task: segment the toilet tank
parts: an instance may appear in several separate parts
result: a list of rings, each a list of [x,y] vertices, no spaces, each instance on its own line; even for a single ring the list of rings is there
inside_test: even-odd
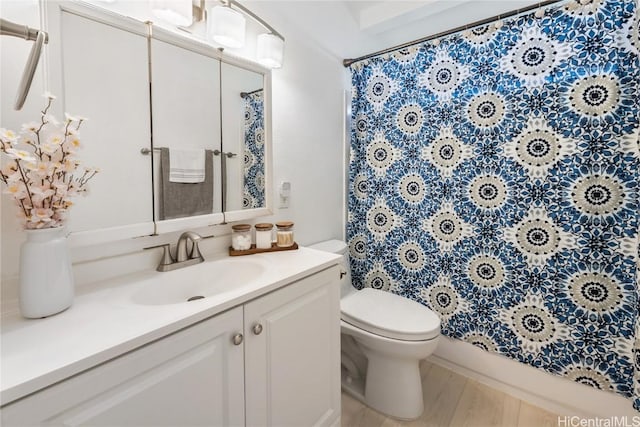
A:
[[[341,240],[327,240],[308,246],[309,248],[332,253],[339,255],[342,255],[341,270],[345,273],[341,278],[340,288],[341,290],[341,298],[352,292],[357,290],[352,286],[349,259],[349,252],[347,244]]]

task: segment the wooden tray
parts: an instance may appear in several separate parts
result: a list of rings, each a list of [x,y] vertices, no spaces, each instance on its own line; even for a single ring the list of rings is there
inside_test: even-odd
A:
[[[259,253],[272,252],[285,251],[292,250],[296,250],[300,247],[298,245],[295,241],[292,246],[286,247],[280,247],[276,246],[276,243],[272,243],[272,247],[268,249],[258,249],[255,244],[252,244],[250,249],[246,250],[235,250],[231,247],[229,247],[229,256],[239,256],[255,254]]]

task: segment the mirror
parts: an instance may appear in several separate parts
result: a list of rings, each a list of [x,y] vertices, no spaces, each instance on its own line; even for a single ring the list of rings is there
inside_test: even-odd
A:
[[[222,95],[222,135],[224,151],[228,153],[226,159],[226,183],[224,206],[224,211],[234,211],[244,209],[265,208],[265,159],[264,78],[262,74],[224,62],[221,67]]]
[[[77,198],[69,223],[73,245],[85,245],[249,219],[269,214],[270,145],[269,128],[270,71],[258,65],[229,55],[193,37],[174,32],[102,9],[80,3],[52,1],[47,11],[50,37],[49,52],[51,63],[51,92],[58,95],[59,110],[88,117],[81,134],[84,147],[79,156],[84,164],[101,168],[101,173],[91,182],[89,198]],[[192,166],[180,168],[183,176],[198,176],[197,182],[175,182],[162,176],[172,168],[163,167],[162,155],[164,148],[172,151]],[[204,153],[204,165],[200,153]]]
[[[150,129],[146,26],[140,22],[129,26],[127,31],[66,10],[60,12],[56,20],[48,20],[61,26],[52,33],[50,48],[59,50],[59,55],[50,54],[57,62],[50,67],[55,71],[60,66],[60,84],[57,88],[54,78],[51,91],[59,97],[54,103],[58,120],[64,120],[63,112],[88,118],[80,130],[82,146],[77,156],[83,165],[100,168],[100,172],[90,183],[88,196],[75,198],[73,207],[70,211],[69,229],[74,233],[91,232],[93,241],[105,241],[129,235],[153,234],[153,224],[150,164],[149,158],[140,154],[140,148],[150,148]]]
[[[222,212],[222,204],[220,155],[213,155],[221,150],[220,107],[220,61],[202,52],[188,49],[153,38],[151,42],[152,105],[154,185],[154,220],[159,221],[218,213]]]

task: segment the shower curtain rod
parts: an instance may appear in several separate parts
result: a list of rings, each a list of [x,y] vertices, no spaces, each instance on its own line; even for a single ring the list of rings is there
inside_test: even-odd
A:
[[[545,0],[528,6],[480,20],[448,30],[412,41],[382,50],[356,58],[343,60],[344,67],[348,67],[354,63],[395,51],[421,43],[453,34],[462,31],[490,23],[497,20],[509,18],[536,9],[556,3],[560,3],[567,0]]]
[[[241,92],[240,95],[243,99],[244,98],[253,94],[263,91],[263,88],[262,88],[249,92]]]

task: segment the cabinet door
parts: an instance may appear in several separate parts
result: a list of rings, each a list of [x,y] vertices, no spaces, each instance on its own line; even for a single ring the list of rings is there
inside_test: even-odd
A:
[[[2,409],[2,426],[42,425],[71,426],[81,425],[112,426],[227,426],[244,425],[244,405],[243,346],[232,344],[232,336],[242,330],[242,308],[236,308],[150,344],[7,406]]]
[[[83,165],[100,168],[100,173],[90,182],[91,198],[75,198],[73,208],[70,212],[70,228],[75,232],[152,223],[153,219],[152,210],[152,180],[150,159],[140,154],[140,148],[150,148],[151,139],[149,111],[149,87],[147,41],[143,35],[138,34],[65,11],[61,15],[61,25],[64,96],[64,111],[90,118],[81,128],[82,150],[77,154]],[[140,232],[134,235],[149,234]]]
[[[338,267],[333,267],[260,298],[245,305],[245,373],[247,380],[245,393],[247,426],[320,426],[331,425],[338,419],[340,412],[340,355],[339,340],[340,328]]]

